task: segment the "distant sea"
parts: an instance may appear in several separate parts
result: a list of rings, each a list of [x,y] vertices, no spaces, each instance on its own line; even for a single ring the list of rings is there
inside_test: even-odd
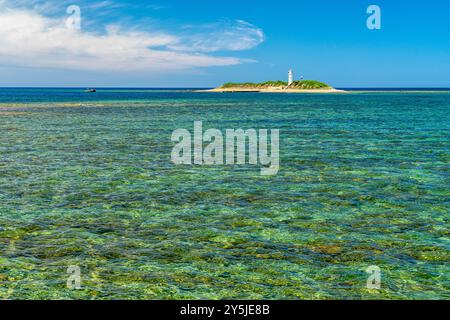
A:
[[[450,91],[450,88],[441,88],[419,87],[415,88],[411,87],[407,87],[403,88],[399,87],[398,88],[394,87],[389,87],[385,88],[379,87],[381,88],[338,88],[342,90],[353,91],[359,92],[357,91],[361,91],[382,92],[413,92],[417,91],[428,92],[441,92]]]
[[[450,92],[443,89],[352,89],[351,94],[316,94],[198,93],[183,89],[100,89],[95,93],[86,93],[83,88],[1,88],[0,93],[0,299],[423,299],[448,299],[450,270],[449,212],[450,204]],[[281,168],[277,176],[263,177],[256,166],[176,166],[170,162],[172,132],[180,127],[192,131],[194,121],[200,120],[205,128],[230,129],[280,129]],[[81,273],[81,290],[70,290],[66,287],[68,266],[79,266]],[[370,265],[381,269],[381,290],[366,289]]]
[[[99,91],[94,94],[88,94],[85,88],[0,88],[0,103],[19,103],[42,102],[69,102],[92,101],[117,101],[123,99],[131,99],[142,100],[156,98],[174,98],[178,96],[185,96],[189,91],[192,96],[193,91],[212,88],[95,88]],[[450,88],[336,88],[339,89],[357,93],[362,93],[366,92],[373,93],[398,92],[450,92]],[[201,97],[207,95],[206,93],[201,93]]]

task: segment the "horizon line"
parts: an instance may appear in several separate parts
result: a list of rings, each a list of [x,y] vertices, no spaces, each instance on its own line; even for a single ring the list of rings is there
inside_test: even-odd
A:
[[[85,89],[89,88],[102,89],[206,89],[217,88],[212,86],[181,87],[183,86],[165,87],[161,87],[129,86],[0,86],[0,89]],[[364,87],[355,87],[350,86],[346,87],[335,87],[336,89],[351,90],[374,90],[378,89],[391,90],[399,89],[404,90],[422,90],[426,89],[441,90],[450,90],[450,86],[448,87],[440,86],[436,87],[428,86],[404,86],[406,87],[398,86],[392,86],[380,87],[376,86]]]

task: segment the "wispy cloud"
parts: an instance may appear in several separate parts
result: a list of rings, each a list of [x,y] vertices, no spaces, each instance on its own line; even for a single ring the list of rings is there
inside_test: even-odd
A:
[[[61,10],[54,2],[16,0],[14,3],[0,0],[0,63],[24,67],[34,67],[91,70],[118,71],[167,71],[203,67],[236,65],[248,61],[236,57],[218,56],[211,53],[221,51],[235,51],[251,49],[264,41],[264,31],[249,23],[241,20],[216,23],[177,30],[153,31],[126,28],[118,24],[110,24],[104,27],[102,33],[82,30],[71,30],[65,26],[65,16],[57,13]],[[89,3],[91,10],[105,8],[118,7],[122,4],[108,0]],[[69,4],[64,1],[59,1],[59,6]]]
[[[265,39],[265,35],[261,29],[243,20],[237,20],[235,21],[223,21],[216,23],[207,24],[199,26],[191,26],[185,27],[185,32],[183,33],[179,43],[170,47],[174,49],[186,51],[212,52],[223,51],[238,51],[250,49],[255,47],[262,43]]]

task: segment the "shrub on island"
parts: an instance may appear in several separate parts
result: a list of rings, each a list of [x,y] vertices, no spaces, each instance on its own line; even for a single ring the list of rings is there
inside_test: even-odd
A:
[[[259,89],[269,88],[274,87],[278,87],[276,88],[282,87],[286,89],[328,89],[332,87],[322,82],[311,80],[300,80],[298,81],[294,81],[289,87],[287,82],[283,81],[269,81],[261,83],[254,83],[250,82],[242,83],[231,83],[233,82],[226,83],[220,87],[224,89],[231,88]]]

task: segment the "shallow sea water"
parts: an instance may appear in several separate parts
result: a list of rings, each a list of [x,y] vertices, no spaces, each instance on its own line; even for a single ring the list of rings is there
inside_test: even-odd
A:
[[[450,93],[355,93],[344,95],[223,94],[140,90],[101,90],[96,94],[87,94],[75,89],[0,89],[0,299],[215,299],[439,299],[450,298],[450,243],[449,238],[450,186]],[[201,119],[205,128],[280,129],[281,169],[277,176],[262,177],[258,166],[174,166],[170,160],[172,131],[179,128],[193,130],[193,122]],[[70,290],[66,288],[67,268],[72,265],[81,267],[82,290]],[[366,268],[373,265],[382,269],[381,290],[368,290]]]

